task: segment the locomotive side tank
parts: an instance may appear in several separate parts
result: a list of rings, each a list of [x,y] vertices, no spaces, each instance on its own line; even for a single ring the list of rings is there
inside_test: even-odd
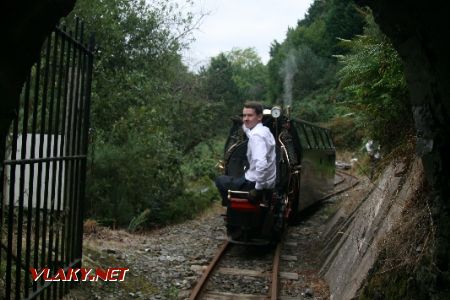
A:
[[[300,156],[301,172],[299,176],[300,183],[299,192],[297,196],[298,203],[297,212],[299,212],[311,205],[319,201],[332,192],[334,187],[335,163],[335,149],[331,137],[331,132],[327,129],[318,126],[303,120],[295,120],[293,121],[300,144]]]
[[[263,244],[277,240],[289,219],[294,219],[299,212],[324,198],[328,194],[332,192],[334,185],[335,161],[335,150],[329,130],[305,121],[290,118],[289,113],[281,114],[281,108],[276,106],[269,110],[264,110],[263,125],[270,129],[276,141],[277,172],[276,177],[276,185],[274,189],[264,191],[264,197],[255,203],[246,191],[228,191],[228,202],[222,204],[227,207],[226,222],[229,239],[233,242],[251,244]],[[248,167],[246,154],[247,150],[247,138],[242,129],[242,119],[235,117],[224,150],[224,159],[222,163],[224,174],[237,177],[242,176]]]

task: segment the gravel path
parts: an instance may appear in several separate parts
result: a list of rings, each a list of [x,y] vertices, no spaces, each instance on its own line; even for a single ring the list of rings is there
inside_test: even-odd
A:
[[[85,267],[126,267],[130,269],[123,282],[83,282],[79,288],[73,290],[65,299],[177,299],[186,297],[205,267],[213,256],[219,245],[223,243],[226,236],[223,218],[219,216],[222,211],[222,207],[216,207],[198,219],[141,234],[130,234],[125,231],[100,228],[95,233],[84,236],[83,247],[84,252],[83,261]]]

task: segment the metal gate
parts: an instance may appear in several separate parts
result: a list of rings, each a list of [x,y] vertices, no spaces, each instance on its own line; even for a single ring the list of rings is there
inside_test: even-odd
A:
[[[70,284],[66,282],[49,282],[41,279],[33,281],[29,268],[38,270],[49,268],[51,277],[59,267],[66,269],[80,266],[82,253],[82,232],[83,208],[86,174],[86,158],[88,143],[89,115],[93,57],[93,37],[89,39],[88,43],[84,43],[83,24],[77,19],[74,31],[66,31],[65,27],[57,27],[48,38],[43,47],[40,58],[30,71],[22,92],[19,109],[6,143],[6,158],[1,176],[3,190],[0,196],[0,247],[0,299],[59,298],[67,292]]]

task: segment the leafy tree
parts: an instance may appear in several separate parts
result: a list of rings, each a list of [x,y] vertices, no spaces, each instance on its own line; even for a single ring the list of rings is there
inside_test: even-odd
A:
[[[361,12],[357,8],[353,0],[330,0],[330,5],[325,17],[325,24],[326,28],[324,32],[324,37],[327,41],[328,55],[334,55],[344,53],[344,49],[339,46],[338,38],[345,39],[349,39],[358,34],[362,33],[362,29],[364,25],[364,18]]]
[[[224,104],[229,107],[233,105],[239,99],[238,92],[238,88],[236,84],[233,79],[233,71],[231,63],[224,53],[221,53],[217,56],[212,58],[210,63],[206,71],[207,93],[209,101],[220,102]]]
[[[254,100],[265,101],[267,93],[267,69],[261,61],[254,48],[239,49],[235,48],[228,52],[223,52],[212,58],[208,66],[200,71],[199,80],[204,82],[203,86],[208,99],[210,103],[218,103],[223,106],[215,108],[223,111],[217,115],[216,123],[228,122],[230,116],[240,113],[243,103],[247,100]]]
[[[178,52],[184,43],[185,35],[173,32],[173,23],[189,32],[189,25],[192,20],[189,16],[185,18],[176,13],[176,9],[173,5],[169,5],[164,1],[156,1],[150,7],[144,0],[113,0],[95,1],[79,0],[73,14],[82,15],[88,27],[95,29],[96,38],[99,44],[95,62],[92,104],[92,118],[93,126],[98,130],[109,132],[113,124],[126,114],[129,108],[134,106],[153,105],[158,96],[169,91],[169,83],[174,70],[171,66],[181,60]]]
[[[326,32],[326,24],[324,18],[319,18],[313,22],[308,26],[301,26],[294,29],[289,29],[287,33],[286,42],[286,47],[292,48],[307,47],[311,49],[315,53],[320,56],[324,58],[329,58],[330,51],[329,48],[329,44],[325,38]]]
[[[240,99],[247,100],[249,99],[262,101],[265,99],[267,91],[267,70],[254,48],[241,49],[235,48],[226,54],[227,59],[231,62],[233,76],[232,77],[239,91]]]
[[[176,6],[164,1],[153,1],[151,5],[142,0],[111,0],[95,1],[79,0],[74,13],[83,16],[88,28],[94,28],[99,44],[95,61],[92,102],[92,124],[95,129],[95,142],[92,146],[94,163],[88,175],[87,200],[88,213],[97,218],[123,226],[132,220],[130,227],[136,226],[136,220],[146,225],[167,223],[179,218],[173,212],[187,194],[191,195],[192,210],[184,212],[183,216],[189,216],[198,208],[203,207],[205,196],[186,190],[185,178],[181,171],[182,157],[203,139],[208,137],[198,124],[208,124],[215,115],[209,112],[214,109],[214,105],[203,105],[207,99],[195,90],[183,97],[182,93],[189,91],[189,87],[196,86],[196,80],[182,63],[179,52],[189,39],[189,35],[195,23],[192,15],[179,13]]]
[[[321,120],[332,115],[333,108],[331,106],[327,112],[326,107],[333,101],[327,97],[333,97],[336,81],[336,60],[331,56],[347,51],[339,45],[339,38],[346,38],[351,37],[361,32],[363,24],[362,19],[352,0],[339,1],[335,0],[327,0],[323,1],[315,1],[311,6],[304,20],[299,21],[295,28],[289,28],[285,39],[282,43],[274,42],[270,50],[271,58],[268,64],[269,82],[269,96],[272,102],[285,98],[300,110],[303,116],[316,116],[314,120]],[[288,100],[292,96],[292,101]]]
[[[207,140],[209,140],[217,134],[218,130],[216,122],[222,118],[224,107],[223,103],[213,102],[209,101],[204,89],[202,80],[199,77],[192,74],[179,72],[179,74],[173,90],[172,95],[174,97],[172,105],[167,106],[171,108],[165,112],[170,118],[168,123],[173,141],[185,156],[199,144]]]
[[[304,19],[298,21],[298,27],[304,27],[306,28],[310,26],[310,25],[314,23],[323,16],[327,8],[327,1],[314,1],[308,9],[307,13],[304,18]]]
[[[269,82],[268,93],[269,99],[272,103],[276,103],[281,101],[281,96],[283,93],[283,81],[280,75],[280,69],[282,64],[286,57],[285,51],[281,44],[275,40],[272,44],[270,50],[270,54],[271,58],[267,65]]]
[[[211,58],[209,66],[201,71],[200,76],[204,80],[205,84],[204,86],[208,101],[220,105],[219,110],[222,112],[216,117],[218,117],[215,121],[216,124],[224,124],[228,122],[229,117],[239,112],[241,104],[241,96],[240,98],[238,87],[233,79],[233,70],[232,65],[224,53],[220,53],[218,56]],[[225,128],[221,127],[220,128],[216,128],[216,130],[223,133]]]
[[[287,103],[292,104],[292,98],[297,99],[297,101],[302,102],[304,97],[319,87],[322,83],[326,69],[326,65],[323,59],[315,54],[308,46],[302,46],[297,50],[293,49],[288,53],[287,58],[284,62],[280,70],[280,75],[283,79],[284,87],[284,96],[283,98],[287,100]]]

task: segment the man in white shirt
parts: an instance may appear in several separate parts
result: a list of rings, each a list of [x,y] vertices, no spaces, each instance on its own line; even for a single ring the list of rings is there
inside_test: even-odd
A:
[[[222,204],[226,206],[227,200],[228,190],[239,190],[250,191],[250,197],[256,200],[261,197],[263,189],[271,189],[275,187],[276,169],[276,163],[275,140],[269,129],[262,124],[263,112],[263,107],[260,103],[251,101],[244,104],[242,119],[243,121],[243,129],[248,138],[247,153],[247,159],[250,167],[245,172],[244,176],[238,178],[225,175],[220,176],[216,178],[216,185],[222,197]]]

